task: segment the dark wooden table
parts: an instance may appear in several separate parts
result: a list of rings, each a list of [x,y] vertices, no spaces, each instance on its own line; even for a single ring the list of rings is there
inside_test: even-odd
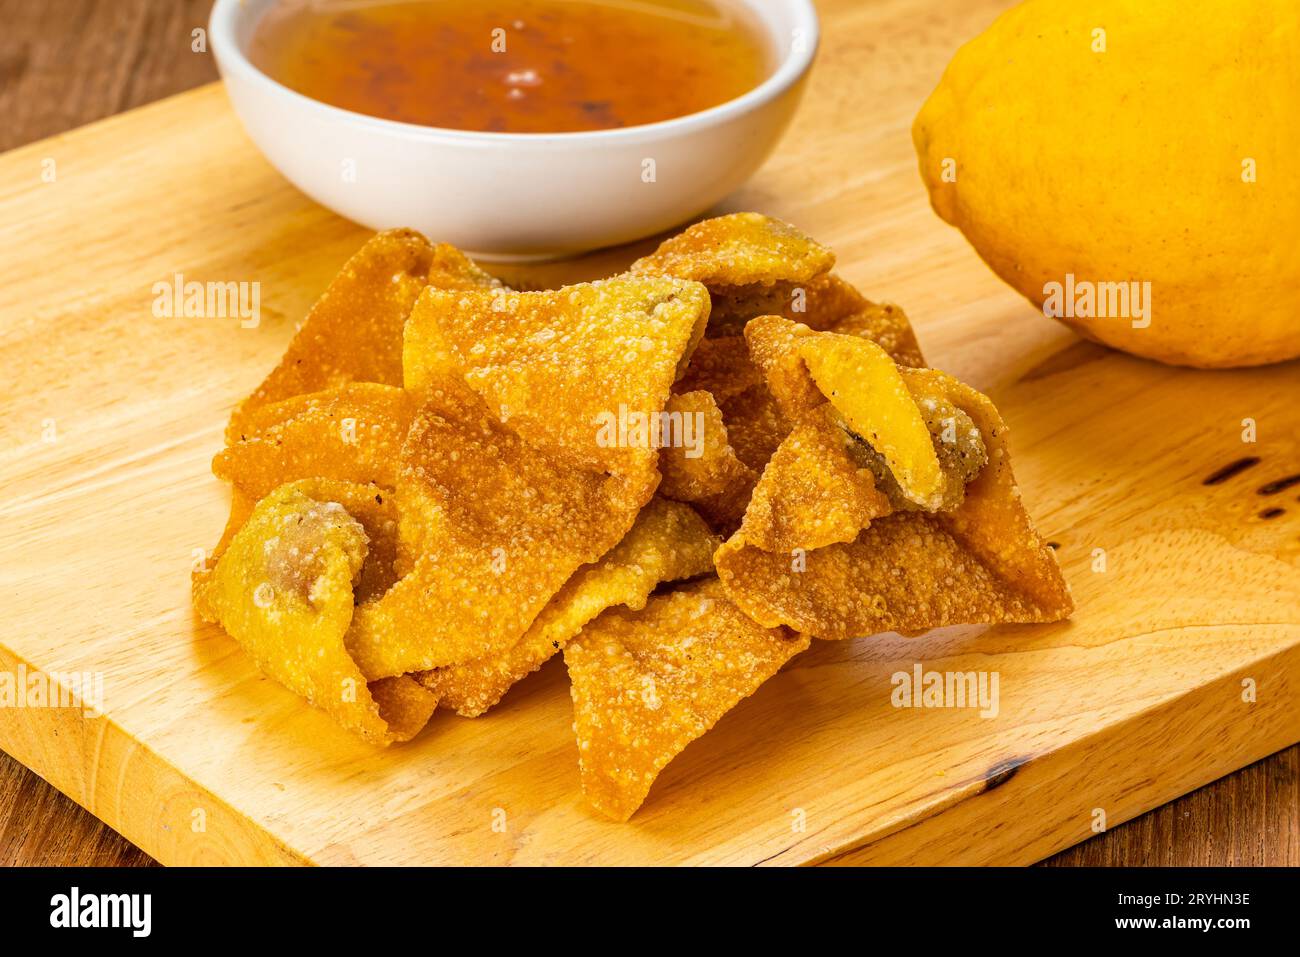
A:
[[[211,56],[192,51],[192,31],[205,26],[212,0],[0,0],[0,152],[216,79]],[[1300,748],[1299,744],[1051,858],[1047,865],[1300,865]],[[153,860],[8,756],[0,752],[0,865],[153,865]]]

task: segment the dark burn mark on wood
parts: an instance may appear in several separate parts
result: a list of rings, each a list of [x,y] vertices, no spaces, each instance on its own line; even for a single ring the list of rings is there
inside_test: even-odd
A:
[[[1244,457],[1225,466],[1212,474],[1201,483],[1206,486],[1218,485],[1259,464],[1261,460],[1257,457]]]
[[[996,789],[1010,780],[1030,758],[1024,757],[1013,757],[997,763],[986,772],[984,790],[986,792]]]
[[[1274,508],[1267,509],[1258,514],[1260,519],[1268,520],[1284,515],[1286,511],[1284,508],[1276,507]]]
[[[1300,474],[1297,474],[1270,482],[1262,486],[1257,490],[1257,494],[1264,496],[1270,496],[1284,491],[1292,487],[1300,484]]]

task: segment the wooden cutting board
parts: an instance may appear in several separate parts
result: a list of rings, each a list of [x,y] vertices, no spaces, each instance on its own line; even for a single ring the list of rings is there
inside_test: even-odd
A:
[[[1073,585],[1079,613],[1056,626],[948,629],[912,640],[890,635],[812,647],[669,766],[632,822],[612,825],[589,814],[580,797],[566,674],[557,659],[478,721],[440,714],[414,744],[380,752],[358,742],[257,672],[233,641],[195,618],[188,597],[192,554],[214,543],[226,517],[227,491],[208,471],[230,409],[275,363],[297,320],[366,233],[315,206],[286,184],[249,145],[218,86],[192,92],[0,157],[0,674],[94,672],[103,678],[103,710],[0,707],[0,746],[164,863],[1021,863],[1039,859],[1300,739],[1300,485],[1263,495],[1267,484],[1300,473],[1300,366],[1214,373],[1168,369],[1081,343],[1007,290],[928,208],[907,133],[914,113],[958,44],[985,27],[1004,3],[946,4],[942,16],[918,0],[826,0],[826,43],[802,113],[778,154],[724,209],[756,209],[791,220],[838,250],[842,272],[872,295],[905,305],[932,362],[990,392],[1008,420],[1025,499]],[[997,672],[1000,714],[893,708],[891,675],[920,663],[928,670]],[[156,319],[153,286],[180,274],[193,281],[260,281],[262,323],[248,330],[232,319]],[[645,246],[558,265],[501,270],[516,285],[579,280],[618,270]],[[1212,485],[1207,478],[1245,457],[1259,462]],[[1258,441],[1242,442],[1248,418]]]

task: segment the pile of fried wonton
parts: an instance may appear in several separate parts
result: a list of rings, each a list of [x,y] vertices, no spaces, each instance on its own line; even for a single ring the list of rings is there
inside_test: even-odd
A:
[[[925,363],[903,311],[871,302],[832,271],[834,254],[788,225],[754,213],[701,221],[609,280],[546,291],[521,293],[505,287],[457,250],[402,229],[376,235],[350,260],[311,311],[278,367],[234,412],[213,471],[234,487],[230,521],[210,560],[194,577],[194,600],[203,617],[219,624],[275,679],[369,741],[382,744],[413,738],[439,706],[471,718],[488,712],[515,683],[562,651],[571,683],[583,791],[592,807],[620,821],[635,813],[664,765],[811,643],[961,623],[1054,621],[1072,611],[1067,585],[1024,509],[1011,471],[1005,426],[988,398]]]

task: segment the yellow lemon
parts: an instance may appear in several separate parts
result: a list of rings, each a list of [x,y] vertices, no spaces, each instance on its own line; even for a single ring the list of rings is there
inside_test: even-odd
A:
[[[1206,367],[1251,365],[1300,357],[1300,2],[1293,0],[1030,0],[1002,15],[988,30],[960,49],[916,119],[912,133],[933,207],[943,219],[958,227],[997,274],[1037,305],[1093,340],[1160,361]]]

